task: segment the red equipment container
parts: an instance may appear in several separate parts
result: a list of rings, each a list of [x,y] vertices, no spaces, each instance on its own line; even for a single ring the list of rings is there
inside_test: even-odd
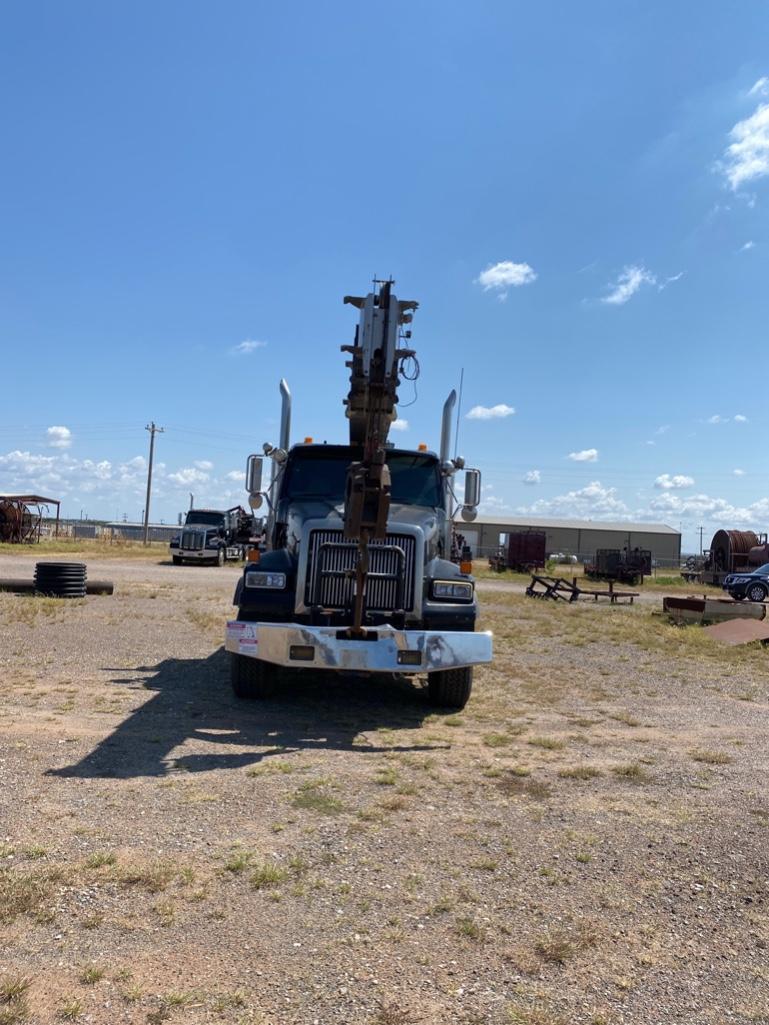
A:
[[[521,531],[509,533],[508,538],[507,564],[509,568],[519,572],[526,572],[539,567],[544,567],[546,560],[546,533],[539,531]]]

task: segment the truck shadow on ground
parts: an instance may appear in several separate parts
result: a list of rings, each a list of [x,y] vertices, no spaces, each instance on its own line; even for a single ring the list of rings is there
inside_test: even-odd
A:
[[[385,745],[377,742],[376,731],[419,729],[430,712],[425,692],[405,678],[355,678],[308,671],[283,674],[273,697],[256,702],[238,701],[231,693],[226,653],[221,649],[205,659],[168,659],[153,667],[139,667],[111,681],[117,687],[140,688],[156,692],[89,753],[73,765],[47,770],[49,776],[90,778],[124,778],[165,775],[176,771],[197,772],[245,767],[273,756],[304,749],[328,749],[365,753],[435,750],[437,744]],[[172,752],[183,744],[188,749],[173,757]],[[239,749],[215,751],[216,746]]]

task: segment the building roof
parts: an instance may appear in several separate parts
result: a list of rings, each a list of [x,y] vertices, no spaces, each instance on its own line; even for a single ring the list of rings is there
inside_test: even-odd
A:
[[[539,528],[614,531],[626,534],[630,532],[674,535],[678,536],[681,532],[665,524],[594,520],[558,519],[501,515],[499,516],[479,516],[472,522],[467,522],[457,519],[457,526],[471,529],[476,525],[495,525],[500,527],[503,531],[507,528]]]
[[[32,494],[0,494],[0,500],[5,500],[21,502],[25,504],[49,504],[60,505],[60,500]]]

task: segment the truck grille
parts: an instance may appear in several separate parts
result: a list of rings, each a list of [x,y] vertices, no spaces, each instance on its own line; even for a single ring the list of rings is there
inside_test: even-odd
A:
[[[205,535],[202,531],[184,530],[181,535],[181,541],[180,545],[181,549],[198,551],[203,549],[205,545]]]
[[[324,577],[317,590],[318,553],[321,545],[329,542],[337,544],[345,541],[342,530],[312,530],[310,534],[306,581],[305,604],[310,606],[314,594],[322,608],[341,609],[352,605],[354,580],[337,577]],[[403,582],[403,606],[406,611],[414,608],[415,566],[416,543],[412,535],[388,533],[384,540],[374,540],[369,543],[370,559],[369,569],[373,573],[398,574],[401,562],[398,553],[382,546],[396,546],[404,551],[405,558],[405,578]],[[368,580],[366,608],[370,611],[384,612],[393,611],[396,607],[398,585],[396,580]],[[336,571],[354,569],[356,561],[356,550],[352,547],[327,551],[324,560],[324,569]]]

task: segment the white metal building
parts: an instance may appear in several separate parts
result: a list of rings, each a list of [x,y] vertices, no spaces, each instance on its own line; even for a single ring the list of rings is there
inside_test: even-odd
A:
[[[681,552],[681,533],[666,524],[598,521],[592,520],[546,519],[499,516],[479,516],[473,523],[466,523],[458,519],[456,523],[457,530],[464,536],[475,557],[485,557],[494,553],[504,541],[508,532],[533,530],[546,532],[546,550],[548,555],[558,553],[577,556],[580,561],[593,558],[597,549],[641,548],[651,550],[653,559],[660,565],[679,565]]]

